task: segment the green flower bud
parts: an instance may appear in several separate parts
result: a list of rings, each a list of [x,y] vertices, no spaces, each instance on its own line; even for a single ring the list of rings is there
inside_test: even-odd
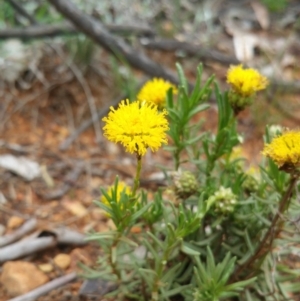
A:
[[[214,204],[215,210],[218,213],[225,214],[225,215],[230,213],[233,212],[236,204],[237,203],[236,196],[232,191],[231,188],[224,188],[222,185],[218,191],[216,191],[212,196],[211,195],[207,201],[209,203]]]
[[[177,197],[183,199],[188,197],[196,193],[198,188],[198,183],[194,175],[189,171],[183,171],[185,172],[178,171],[180,172],[174,172],[172,176],[173,178],[174,186],[174,190]]]

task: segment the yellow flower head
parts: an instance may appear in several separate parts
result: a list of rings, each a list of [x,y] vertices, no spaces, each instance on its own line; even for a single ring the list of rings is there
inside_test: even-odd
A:
[[[256,93],[257,91],[265,89],[268,84],[268,79],[260,74],[259,72],[251,68],[247,69],[243,69],[243,67],[241,64],[237,66],[231,66],[228,71],[227,76],[227,83],[229,83],[234,91],[238,94],[244,97],[249,97]]]
[[[284,166],[289,167],[296,167],[300,165],[300,131],[286,131],[281,135],[276,137],[272,140],[270,144],[265,145],[262,154],[270,158],[280,167]]]
[[[167,137],[166,132],[169,128],[167,118],[165,117],[167,113],[164,109],[161,113],[153,103],[135,101],[129,104],[129,100],[121,101],[117,110],[112,107],[107,117],[103,118],[103,120],[106,124],[103,129],[104,131],[104,136],[109,140],[116,143],[121,143],[129,153],[136,153],[141,156],[145,155],[148,147],[153,151],[157,151],[161,146],[163,144],[167,144]]]
[[[160,78],[154,78],[154,79],[147,81],[138,93],[137,98],[140,101],[144,101],[151,102],[157,105],[159,109],[160,109],[166,106],[165,105],[166,94],[169,89],[172,88],[172,90],[173,94],[177,94],[178,92],[176,87],[172,84],[171,83]]]
[[[124,191],[126,195],[130,195],[131,193],[131,188],[124,183],[125,182],[119,181],[118,183],[116,195],[117,195],[117,201],[119,201],[121,197],[121,193]],[[111,185],[113,186],[108,187],[107,192],[107,193],[111,198],[112,196],[112,190],[114,189],[115,185]],[[103,194],[101,197],[102,204],[103,203],[108,206],[109,206],[109,203],[107,199]]]

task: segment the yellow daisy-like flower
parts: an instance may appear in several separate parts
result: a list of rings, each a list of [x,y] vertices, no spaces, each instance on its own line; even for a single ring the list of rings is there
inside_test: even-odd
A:
[[[243,65],[241,64],[237,66],[231,66],[228,71],[227,76],[227,83],[229,83],[234,91],[238,94],[244,97],[249,97],[256,93],[257,91],[262,90],[266,88],[268,84],[268,79],[259,73],[257,70],[249,68],[250,69],[243,69]]]
[[[167,113],[164,109],[161,113],[154,104],[146,102],[141,102],[137,101],[130,103],[129,100],[121,101],[117,110],[112,107],[107,117],[103,118],[103,120],[106,124],[103,129],[104,131],[104,136],[109,140],[116,143],[121,143],[129,153],[136,153],[140,156],[145,155],[148,147],[153,151],[157,151],[163,144],[167,144],[167,138],[166,131],[169,129],[166,117]]]
[[[175,86],[169,82],[161,78],[153,78],[153,79],[146,82],[139,92],[136,98],[140,101],[144,101],[151,102],[157,105],[159,109],[165,107],[166,95],[167,91],[171,88],[174,95],[178,93],[176,86]]]
[[[119,201],[121,197],[121,193],[124,191],[126,195],[130,195],[131,193],[131,188],[124,183],[125,182],[119,181],[118,183],[117,190],[116,195],[117,193],[117,201]],[[112,196],[112,190],[113,190],[115,186],[113,185],[107,188],[107,193],[111,198]],[[102,204],[103,203],[108,206],[109,206],[109,203],[107,199],[103,194],[101,197]]]
[[[269,144],[265,145],[262,154],[270,158],[280,167],[296,167],[300,166],[300,131],[286,131],[281,135],[273,139]]]

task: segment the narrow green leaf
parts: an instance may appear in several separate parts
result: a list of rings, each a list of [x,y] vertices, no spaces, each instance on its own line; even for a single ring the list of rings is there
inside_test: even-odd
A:
[[[156,251],[148,240],[144,239],[144,241],[143,242],[148,250],[149,251],[150,251],[155,261],[157,262],[161,261],[161,259]]]
[[[131,222],[134,222],[144,214],[152,205],[152,203],[149,203],[147,204],[142,208],[131,216]]]
[[[111,207],[106,205],[100,201],[94,201],[95,204],[109,214],[110,216],[113,215],[113,211]]]
[[[208,275],[212,277],[214,277],[215,264],[214,257],[214,256],[210,248],[211,247],[207,247],[207,258],[206,256],[207,262],[207,268],[206,270]]]
[[[88,234],[88,236],[84,239],[88,241],[97,240],[104,240],[108,239],[109,240],[113,240],[115,237],[117,233],[118,232],[106,232],[102,233],[98,233]]]
[[[181,293],[185,290],[192,288],[194,286],[191,284],[187,284],[189,285],[178,286],[178,287],[163,293],[163,295],[165,298],[169,298],[170,297]]]
[[[138,271],[143,278],[146,282],[148,286],[148,287],[152,287],[153,283],[153,280],[155,276],[156,278],[156,273],[152,270],[140,268],[139,270],[138,268]]]
[[[254,248],[253,244],[252,243],[247,229],[245,229],[244,232],[244,237],[247,245],[252,255],[253,255],[255,251]]]
[[[189,111],[188,118],[189,119],[190,119],[195,115],[198,113],[208,109],[209,107],[210,109],[210,104],[203,103],[205,104],[202,104],[193,109],[194,110]]]
[[[150,236],[157,245],[163,250],[164,249],[163,242],[158,239],[155,235],[148,231],[146,232],[148,236]]]
[[[178,63],[176,63],[176,67],[180,82],[180,83],[184,89],[184,90],[187,95],[188,91],[188,84],[186,78],[184,74],[184,72],[180,64]]]
[[[191,244],[189,245],[188,243],[184,242],[183,242],[181,246],[181,251],[186,254],[192,256],[200,256],[200,252],[196,251],[195,249],[191,248]]]
[[[225,289],[229,291],[231,290],[236,291],[236,290],[240,291],[244,289],[244,287],[249,285],[255,282],[257,278],[258,277],[255,277],[242,281],[237,282],[226,286]]]
[[[137,248],[139,245],[133,241],[128,238],[124,236],[123,236],[118,239],[121,241],[122,241],[135,248]]]

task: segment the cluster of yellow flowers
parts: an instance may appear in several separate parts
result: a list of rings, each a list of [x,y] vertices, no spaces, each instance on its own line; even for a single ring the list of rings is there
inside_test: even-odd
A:
[[[136,101],[122,100],[117,109],[112,108],[107,117],[103,118],[105,125],[103,129],[104,133],[108,140],[117,143],[121,143],[125,148],[127,152],[136,154],[140,157],[144,155],[149,147],[153,151],[157,151],[163,144],[167,144],[168,121],[166,117],[168,111],[164,110],[167,90],[172,89],[172,94],[177,94],[178,90],[174,85],[162,79],[155,78],[146,83],[139,92]],[[256,92],[265,89],[268,84],[268,79],[255,70],[250,68],[244,70],[242,65],[230,67],[227,74],[227,81],[231,87],[229,94],[229,101],[232,106],[233,110],[237,113],[251,103]],[[286,131],[282,135],[275,137],[271,143],[266,145],[262,153],[272,159],[280,167],[285,165],[300,166],[300,131]],[[119,187],[121,191],[125,186],[120,182]]]
[[[163,108],[165,105],[166,92],[172,87],[174,95],[177,91],[176,87],[167,81],[166,80],[155,78],[153,80],[146,82],[138,94],[137,99],[139,100],[130,103],[129,100],[121,101],[117,110],[112,107],[107,117],[103,118],[103,120],[106,124],[103,129],[104,131],[104,136],[109,140],[116,143],[121,143],[129,153],[135,153],[142,157],[144,155],[149,147],[153,151],[157,151],[163,144],[167,144],[167,137],[166,132],[169,130],[167,118],[166,119],[167,111]]]

